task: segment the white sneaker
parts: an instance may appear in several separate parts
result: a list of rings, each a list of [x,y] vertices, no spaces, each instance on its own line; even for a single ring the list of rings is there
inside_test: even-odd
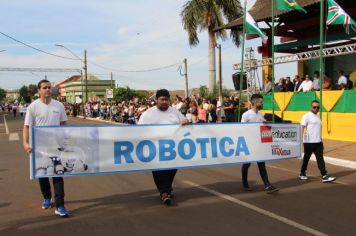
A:
[[[323,177],[322,175],[322,182],[324,183],[328,182],[332,182],[336,180],[336,178],[334,177],[332,177],[328,175],[324,175]]]
[[[301,180],[308,180],[308,177],[305,175],[300,175],[299,178]]]

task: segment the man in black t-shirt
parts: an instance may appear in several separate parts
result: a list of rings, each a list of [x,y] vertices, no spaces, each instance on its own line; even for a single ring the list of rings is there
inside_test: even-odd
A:
[[[235,122],[235,109],[234,102],[231,100],[230,100],[228,96],[224,96],[224,100],[223,107],[225,115],[225,122]]]

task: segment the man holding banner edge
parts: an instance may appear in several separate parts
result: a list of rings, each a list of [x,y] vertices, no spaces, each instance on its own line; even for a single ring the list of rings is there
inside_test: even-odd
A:
[[[175,124],[179,123],[185,125],[189,123],[188,119],[187,119],[176,109],[170,106],[169,105],[169,101],[170,95],[168,90],[164,89],[161,89],[156,92],[156,106],[152,107],[143,113],[140,118],[138,124]],[[171,169],[165,170],[152,171],[153,178],[160,195],[163,204],[167,205],[167,206],[171,205],[173,197],[172,192],[172,184],[177,171],[177,169]]]
[[[27,109],[24,125],[23,132],[23,146],[25,151],[30,154],[32,152],[32,148],[29,143],[29,130],[31,126],[39,126],[62,125],[66,125],[67,118],[63,104],[51,98],[51,83],[47,80],[41,80],[38,84],[38,93],[40,98],[31,103]],[[55,195],[55,203],[56,207],[55,214],[60,216],[65,217],[69,216],[69,212],[65,209],[64,204],[64,183],[62,177],[52,177]],[[44,199],[42,206],[43,209],[48,209],[52,207],[52,203],[51,196],[52,198],[50,182],[48,178],[40,178],[39,181],[40,186]],[[48,169],[50,165],[44,161],[43,166],[44,169]]]
[[[265,120],[262,114],[259,110],[262,109],[263,100],[263,96],[259,94],[253,94],[251,97],[251,109],[243,113],[241,120],[241,122],[264,122]],[[257,162],[257,163],[259,170],[260,175],[265,187],[265,191],[268,193],[273,193],[279,191],[280,189],[273,186],[271,184],[269,181],[267,171],[265,166],[265,162]],[[251,191],[251,188],[249,187],[248,180],[248,170],[251,164],[252,163],[247,163],[243,164],[241,169],[242,173],[242,176],[243,188],[248,191]]]

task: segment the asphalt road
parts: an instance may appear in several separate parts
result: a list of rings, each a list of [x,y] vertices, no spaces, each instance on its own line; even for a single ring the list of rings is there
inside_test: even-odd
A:
[[[241,186],[241,175],[240,166],[234,166],[179,170],[174,184],[175,204],[169,208],[161,204],[150,173],[137,173],[80,177],[69,177],[65,179],[66,207],[73,215],[68,218],[61,218],[54,215],[54,209],[44,210],[40,208],[42,200],[37,180],[30,180],[28,155],[22,149],[22,134],[23,118],[6,115],[7,131],[4,116],[0,114],[0,235],[159,235],[314,235],[356,235],[356,174],[354,170],[327,164],[328,172],[339,179],[336,183],[323,184],[318,177],[319,173],[315,162],[311,162],[308,173],[315,176],[308,181],[302,182],[297,178],[300,160],[272,162],[267,165],[270,181],[282,190],[275,194],[265,194],[256,164],[251,166],[249,178],[253,192],[245,192]],[[92,124],[96,122],[70,118],[69,124]]]

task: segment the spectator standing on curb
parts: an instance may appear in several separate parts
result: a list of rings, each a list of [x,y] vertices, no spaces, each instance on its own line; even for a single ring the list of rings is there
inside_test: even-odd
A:
[[[232,102],[228,96],[224,96],[223,111],[224,109],[225,117],[225,122],[235,122],[235,109],[233,101]]]

